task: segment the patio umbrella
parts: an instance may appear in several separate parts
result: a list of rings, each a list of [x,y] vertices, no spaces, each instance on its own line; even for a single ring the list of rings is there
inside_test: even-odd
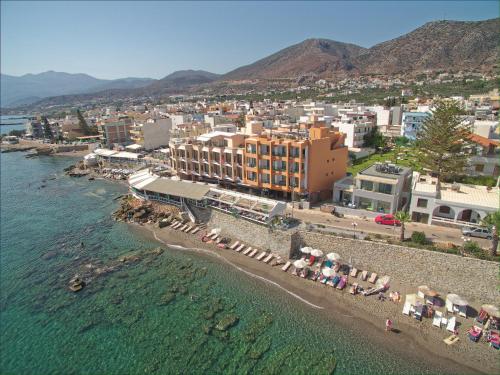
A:
[[[294,266],[299,269],[304,268],[307,264],[304,260],[300,259],[294,262]]]
[[[322,269],[322,272],[324,276],[328,277],[332,277],[335,273],[335,271],[333,269],[325,267],[325,268]]]
[[[313,249],[314,248],[308,247],[303,247],[299,250],[303,253],[306,254],[310,254]]]
[[[327,253],[327,258],[330,260],[336,261],[340,261],[341,258],[339,254],[333,252],[328,254]]]
[[[454,305],[463,306],[467,306],[468,304],[468,302],[466,300],[459,296],[455,294],[448,294],[446,297],[446,299],[453,303]]]
[[[496,306],[488,304],[486,304],[481,306],[481,308],[489,315],[496,318],[500,318],[500,310]]]
[[[423,294],[430,297],[435,297],[440,294],[439,293],[431,289],[426,285],[422,285],[418,287],[418,290]]]
[[[311,252],[311,256],[312,255],[316,257],[320,257],[323,256],[323,252],[321,250],[317,249],[313,249]]]

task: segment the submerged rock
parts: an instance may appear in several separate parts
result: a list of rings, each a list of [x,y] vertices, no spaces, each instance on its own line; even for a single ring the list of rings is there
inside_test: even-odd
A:
[[[166,305],[173,301],[176,297],[176,294],[169,291],[166,292],[166,293],[162,295],[160,305]]]
[[[238,323],[239,319],[238,315],[233,314],[229,314],[229,315],[224,316],[218,323],[215,327],[217,330],[222,331],[226,331],[230,328]]]

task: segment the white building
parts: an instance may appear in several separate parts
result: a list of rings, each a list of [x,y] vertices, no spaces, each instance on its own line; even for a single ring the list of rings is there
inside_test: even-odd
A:
[[[412,189],[412,194],[410,206],[410,214],[413,221],[431,224],[445,224],[468,225],[472,223],[478,223],[489,213],[494,212],[499,210],[499,187],[489,189],[484,186],[461,184],[438,183],[437,178],[428,176],[420,175],[414,171]]]
[[[430,116],[430,112],[404,112],[402,118],[401,135],[411,140],[415,140],[419,131],[422,127],[422,125],[426,119]]]
[[[169,144],[170,136],[170,132],[172,128],[172,120],[169,118],[162,118],[158,119],[149,119],[143,123],[135,124],[130,131],[131,140],[135,143],[142,146],[146,150],[152,150]]]

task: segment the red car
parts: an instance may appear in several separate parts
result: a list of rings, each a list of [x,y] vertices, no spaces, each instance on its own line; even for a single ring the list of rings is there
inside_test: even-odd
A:
[[[394,218],[394,216],[390,214],[385,214],[387,215],[380,215],[375,218],[375,222],[378,224],[387,225],[395,226],[394,225],[398,226],[401,225],[400,221]]]

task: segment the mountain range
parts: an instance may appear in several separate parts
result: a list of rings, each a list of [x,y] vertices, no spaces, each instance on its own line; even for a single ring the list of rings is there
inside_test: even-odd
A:
[[[2,107],[16,106],[56,95],[65,95],[59,98],[51,98],[40,100],[37,105],[70,103],[72,99],[79,101],[95,98],[115,98],[137,96],[156,96],[217,87],[240,82],[246,82],[266,84],[273,80],[297,80],[304,77],[321,78],[335,80],[363,75],[385,75],[404,74],[410,76],[426,71],[473,71],[490,72],[498,68],[500,29],[500,18],[481,21],[436,21],[427,23],[411,32],[394,39],[366,48],[352,44],[325,39],[309,39],[281,50],[269,56],[221,75],[199,70],[188,70],[178,71],[158,80],[143,78],[129,78],[114,80],[101,80],[85,74],[75,74],[48,72],[35,75],[29,74],[19,77],[1,75],[1,89]]]

